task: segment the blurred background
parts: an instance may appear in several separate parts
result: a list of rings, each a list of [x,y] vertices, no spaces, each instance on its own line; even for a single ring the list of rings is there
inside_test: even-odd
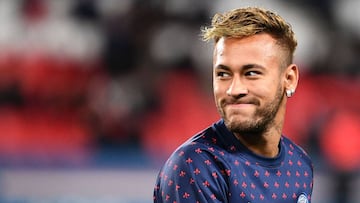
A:
[[[299,42],[295,60],[301,70],[300,82],[295,96],[289,100],[284,133],[306,149],[314,160],[315,178],[313,203],[351,203],[360,202],[360,150],[360,11],[360,0],[297,0],[293,1],[277,0],[267,1],[245,0],[240,1],[174,0],[0,0],[0,202],[8,203],[95,202],[118,202],[135,203],[152,202],[152,192],[158,170],[173,150],[189,137],[219,119],[212,97],[211,64],[212,44],[202,42],[199,35],[201,26],[209,25],[211,17],[216,13],[243,6],[259,6],[274,10],[292,24]]]

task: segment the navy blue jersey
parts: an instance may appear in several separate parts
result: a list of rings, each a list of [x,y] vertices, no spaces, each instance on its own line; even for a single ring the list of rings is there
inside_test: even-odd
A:
[[[162,202],[179,203],[189,202],[193,203],[216,202],[239,203],[285,203],[310,202],[313,185],[313,167],[310,159],[302,149],[282,135],[279,145],[279,153],[277,157],[273,158],[268,158],[262,157],[253,153],[238,141],[236,137],[225,127],[223,120],[220,121],[196,135],[179,147],[169,158],[161,170],[158,176],[154,191],[154,202],[158,203]]]

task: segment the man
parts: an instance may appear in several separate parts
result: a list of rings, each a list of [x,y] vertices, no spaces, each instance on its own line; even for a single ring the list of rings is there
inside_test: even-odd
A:
[[[193,137],[181,146],[172,154],[159,173],[154,191],[154,202],[169,202],[174,203],[187,202],[202,203],[207,202],[252,203],[287,202],[301,203],[310,202],[313,188],[313,170],[311,160],[303,150],[282,134],[287,99],[293,95],[297,86],[299,74],[297,65],[293,64],[293,56],[297,43],[291,28],[282,18],[272,12],[258,8],[241,8],[222,14],[216,14],[213,19],[211,27],[203,28],[203,36],[205,40],[213,39],[215,43],[213,58],[213,88],[216,105],[222,119]]]

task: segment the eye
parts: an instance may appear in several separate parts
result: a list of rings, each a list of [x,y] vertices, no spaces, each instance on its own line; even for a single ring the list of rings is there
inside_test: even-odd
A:
[[[231,76],[228,72],[220,71],[216,73],[216,75],[217,77],[222,79],[229,78]]]
[[[251,76],[249,77],[257,76],[261,74],[261,72],[257,71],[249,71],[244,74],[247,76]]]

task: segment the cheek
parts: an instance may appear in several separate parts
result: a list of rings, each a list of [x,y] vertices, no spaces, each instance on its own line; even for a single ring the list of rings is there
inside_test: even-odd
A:
[[[253,90],[253,92],[264,97],[268,97],[272,98],[275,96],[276,96],[279,86],[279,81],[277,80],[265,80],[251,86]]]
[[[213,90],[215,97],[218,97],[222,95],[224,91],[223,89],[225,88],[217,82],[215,82],[217,81],[213,82]]]
[[[213,77],[213,91],[214,93],[219,91],[219,87],[217,82]]]
[[[219,86],[215,83],[213,83],[213,91],[215,95],[219,90]]]
[[[268,102],[272,102],[273,101],[280,97],[281,97],[281,86],[277,85],[273,84],[268,86],[268,88],[260,88],[258,91],[262,98]]]
[[[214,82],[213,85],[213,94],[216,105],[218,106],[222,97],[223,97],[221,91],[222,91],[219,85],[220,84],[218,84]]]
[[[269,88],[262,88],[264,87],[258,88],[256,89],[258,90],[254,90],[254,95],[265,100],[272,100],[276,95],[276,90],[269,86],[266,86]]]

